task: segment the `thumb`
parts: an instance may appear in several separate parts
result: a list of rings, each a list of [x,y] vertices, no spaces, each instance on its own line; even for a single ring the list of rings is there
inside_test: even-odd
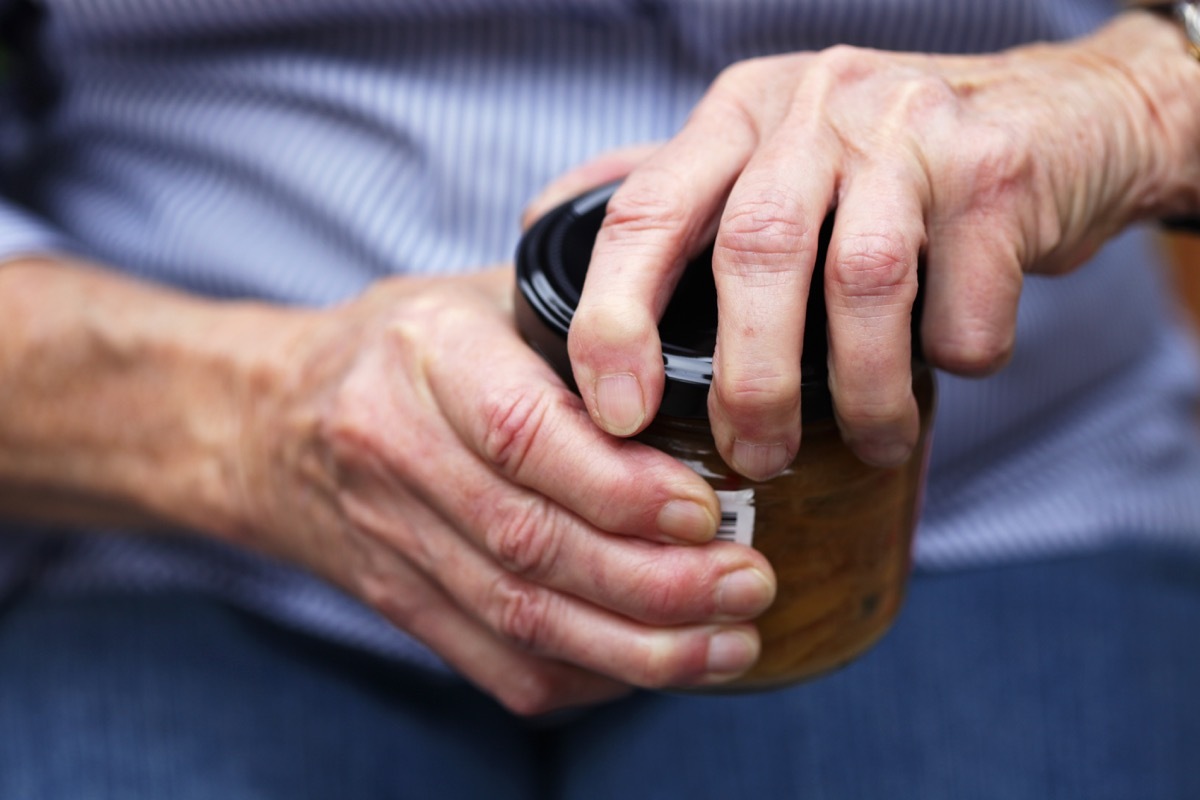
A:
[[[608,151],[567,171],[549,183],[526,207],[522,215],[521,224],[522,230],[528,229],[539,218],[560,204],[591,188],[623,178],[660,147],[658,143],[646,143]]]

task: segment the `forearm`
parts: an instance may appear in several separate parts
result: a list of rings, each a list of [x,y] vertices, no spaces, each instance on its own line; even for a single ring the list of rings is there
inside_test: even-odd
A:
[[[259,305],[209,302],[130,280],[114,273],[65,260],[23,260],[0,265],[0,388],[0,516],[56,522],[122,523],[151,528],[182,526],[233,534],[238,528],[242,477],[239,472],[242,429],[256,381],[273,380],[270,355],[285,347],[287,324],[272,325],[272,317],[285,318],[291,313]]]

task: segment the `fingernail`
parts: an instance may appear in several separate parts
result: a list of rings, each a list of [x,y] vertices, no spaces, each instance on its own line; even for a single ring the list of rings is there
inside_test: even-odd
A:
[[[599,377],[595,384],[596,404],[602,427],[614,435],[629,435],[638,430],[645,418],[645,408],[641,388],[635,376],[629,372]]]
[[[656,523],[659,531],[665,535],[680,540],[701,542],[708,541],[716,534],[717,521],[706,506],[690,500],[671,500],[663,506],[657,517]]]
[[[751,617],[764,611],[774,599],[775,586],[762,571],[752,568],[744,568],[727,575],[720,579],[716,588],[715,598],[718,611],[731,616],[742,617]]]
[[[775,476],[788,466],[790,458],[786,447],[783,443],[765,444],[755,444],[735,439],[732,454],[733,466],[736,471],[749,478],[757,480],[765,480]]]
[[[712,679],[719,679],[723,677],[732,677],[745,671],[756,661],[759,653],[759,644],[757,639],[741,631],[727,630],[718,633],[710,639],[707,661],[707,678]]]

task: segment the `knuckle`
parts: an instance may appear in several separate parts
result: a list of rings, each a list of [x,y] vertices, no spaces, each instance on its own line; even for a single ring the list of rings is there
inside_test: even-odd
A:
[[[424,411],[413,395],[406,394],[402,400],[386,392],[379,391],[380,365],[370,364],[353,371],[313,413],[313,419],[295,420],[314,438],[313,447],[321,467],[335,477],[343,473],[350,474],[364,468],[371,470],[385,469],[406,484],[411,481],[439,450],[438,437],[424,426],[414,426],[414,433],[401,443],[387,432],[394,430],[398,413],[397,402],[416,403],[404,409],[406,415],[419,415]],[[284,457],[295,458],[295,453],[284,453]]]
[[[563,702],[562,691],[557,680],[543,672],[527,670],[517,674],[507,683],[497,691],[497,700],[513,714],[524,717],[534,717],[548,713],[562,706]]]
[[[556,406],[555,393],[550,387],[527,388],[522,387],[483,398],[481,411],[485,426],[481,444],[482,456],[492,465],[510,474],[518,474],[531,452],[542,441]]]
[[[612,354],[612,350],[642,345],[656,328],[653,318],[636,303],[625,303],[619,306],[603,303],[587,303],[581,302],[570,325],[567,339],[569,358],[573,364],[588,363],[594,358],[601,359]]]
[[[714,88],[727,92],[732,96],[738,96],[758,79],[761,59],[747,59],[734,62],[724,67],[718,74],[712,84]]]
[[[646,620],[673,621],[693,603],[693,595],[689,581],[681,580],[675,572],[657,561],[650,561],[637,568],[630,577],[631,585],[631,596],[636,598],[640,616]]]
[[[779,187],[770,187],[753,193],[753,200],[743,201],[727,211],[722,221],[715,241],[714,268],[727,275],[741,280],[764,279],[768,282],[774,281],[773,274],[791,272],[814,251],[814,229],[798,197]]]
[[[825,280],[836,296],[855,298],[913,299],[916,292],[916,266],[913,252],[900,237],[892,234],[856,234],[842,237],[838,243],[836,253],[828,262]]]
[[[722,371],[714,379],[714,392],[719,403],[735,421],[756,421],[793,414],[798,418],[800,397],[800,378],[798,373],[791,374],[769,369],[751,370],[747,364],[742,364]]]
[[[318,437],[327,442],[336,455],[350,455],[364,451],[378,452],[389,448],[389,438],[379,434],[392,425],[396,411],[393,398],[387,392],[379,392],[379,374],[400,369],[414,388],[424,385],[425,375],[421,366],[425,356],[428,326],[407,317],[390,321],[381,338],[367,345],[358,361],[317,412],[316,429]],[[427,314],[415,308],[415,314],[423,320]]]
[[[1019,144],[1014,132],[992,125],[975,125],[968,134],[960,138],[962,149],[957,160],[958,169],[969,177],[969,183],[974,189],[974,204],[989,207],[999,206],[1002,211],[1009,211],[1008,206],[1027,190],[1036,188],[1049,180],[1041,160],[1033,157],[1032,149]]]
[[[430,288],[404,300],[403,313],[397,313],[386,321],[386,334],[393,349],[403,352],[417,352],[434,337],[434,332],[442,329],[457,330],[457,326],[478,312],[465,306],[460,297],[456,298],[445,288]]]
[[[992,125],[985,126],[979,125],[971,132],[971,136],[966,139],[967,155],[975,166],[975,171],[982,177],[990,177],[1000,179],[1011,179],[1027,175],[1034,164],[1023,147],[1016,147],[1011,132]]]
[[[384,423],[386,414],[378,405],[378,398],[365,383],[352,378],[338,386],[328,404],[317,412],[315,427],[317,438],[327,447],[333,461],[338,464],[353,463],[368,455],[376,455],[385,445],[378,433]]]
[[[518,647],[534,652],[544,652],[553,643],[551,598],[548,592],[511,574],[504,574],[495,581],[491,591],[491,608],[495,628],[500,635]]]
[[[858,397],[847,398],[838,404],[838,417],[844,425],[854,430],[863,431],[893,427],[907,418],[912,401],[908,394],[901,396],[869,399]]]
[[[688,233],[688,205],[675,187],[679,184],[678,177],[664,168],[647,164],[620,187],[609,201],[599,236],[607,243],[640,242],[646,233],[668,236],[668,246],[682,244]]]
[[[919,121],[928,119],[931,114],[939,108],[952,107],[958,104],[958,95],[954,88],[943,78],[927,73],[921,73],[902,82],[897,91],[896,104],[903,112],[904,119]]]
[[[644,688],[657,689],[688,684],[704,672],[707,643],[702,637],[666,634],[650,640],[631,654],[631,681]]]
[[[926,343],[925,347],[927,356],[933,364],[952,373],[967,376],[984,376],[996,372],[1010,361],[1015,347],[1015,337],[1011,331],[1003,331],[992,325],[962,326],[945,337]]]
[[[536,578],[547,574],[556,562],[561,548],[561,538],[556,527],[548,522],[547,506],[544,501],[536,498],[525,498],[516,507],[501,515],[500,521],[489,528],[486,538],[489,549],[505,569],[514,574],[529,578]]]
[[[331,403],[320,413],[316,423],[320,438],[329,444],[336,454],[363,444],[372,440],[368,433],[370,416],[366,399],[350,385],[344,384],[335,391]]]
[[[737,62],[724,68],[714,81],[710,89],[692,114],[693,119],[702,115],[720,123],[723,134],[735,139],[744,135],[750,137],[745,141],[752,142],[759,134],[758,113],[752,109],[761,106],[758,102],[764,90],[764,77],[773,73],[763,65],[769,59],[751,59],[746,61]]]
[[[397,591],[395,579],[369,567],[355,575],[354,588],[357,597],[383,615],[394,625],[405,631],[413,631],[419,627],[422,610],[418,605],[410,602],[408,596]]]
[[[641,660],[635,669],[635,676],[632,680],[634,684],[647,689],[662,689],[686,683],[686,679],[678,676],[685,674],[683,670],[674,665],[668,657],[656,654],[651,654]]]
[[[744,146],[748,151],[756,148],[764,136],[778,125],[788,108],[788,98],[796,99],[796,86],[804,80],[815,57],[810,53],[792,53],[747,59],[725,67],[712,84],[710,89],[691,116],[717,123],[715,129],[724,140]]]
[[[872,51],[846,44],[836,44],[820,52],[817,57],[817,63],[821,71],[841,82],[853,82],[876,70],[878,58]]]

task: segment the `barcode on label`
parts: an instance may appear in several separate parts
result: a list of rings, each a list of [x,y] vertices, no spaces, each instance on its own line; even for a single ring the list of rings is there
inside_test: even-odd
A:
[[[739,491],[717,491],[721,512],[721,519],[716,538],[723,541],[729,541],[749,546],[753,544],[755,513],[753,488]]]

